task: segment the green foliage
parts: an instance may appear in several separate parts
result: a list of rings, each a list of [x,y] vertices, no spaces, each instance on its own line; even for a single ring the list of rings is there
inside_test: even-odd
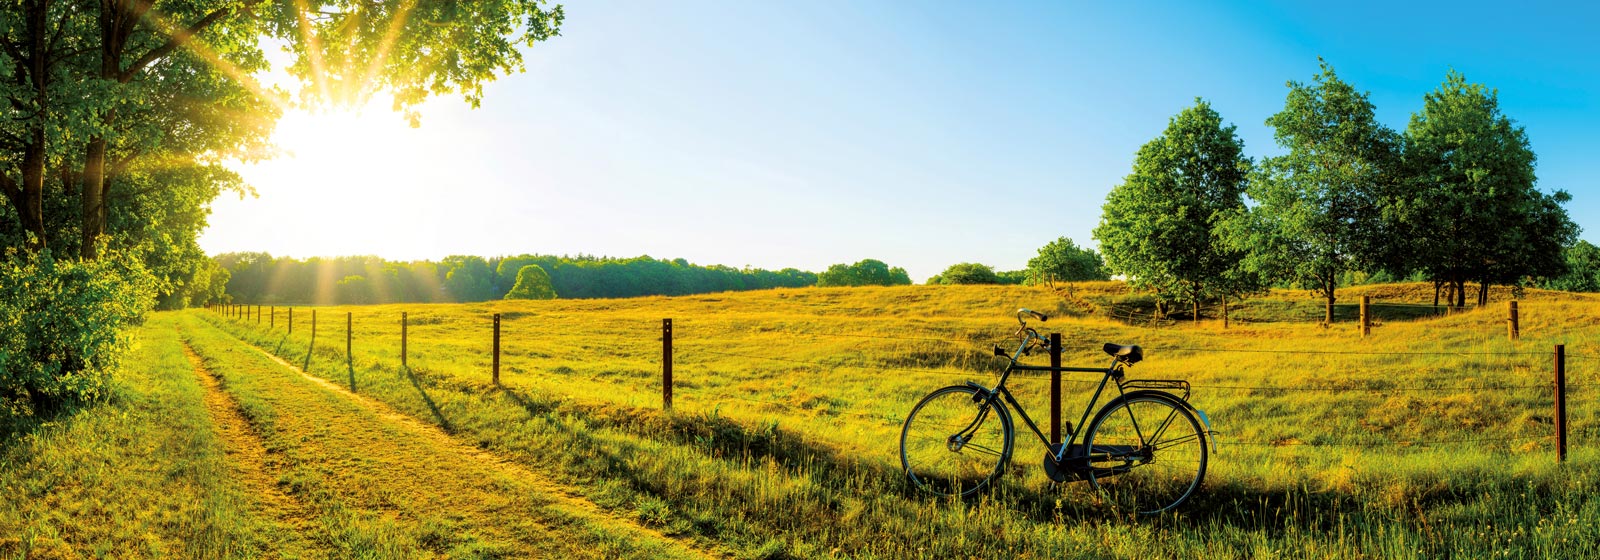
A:
[[[1222,119],[1205,101],[1197,99],[1196,104],[1173,117],[1164,133],[1140,148],[1131,174],[1108,194],[1101,221],[1093,233],[1104,251],[1107,270],[1127,276],[1134,287],[1151,290],[1164,297],[1196,303],[1214,297],[1236,296],[1257,289],[1252,275],[1239,266],[1245,250],[1225,245],[1222,222],[1229,216],[1245,211],[1242,198],[1252,166],[1232,125],[1224,126]],[[1063,238],[1067,246],[1054,249],[1086,269],[1093,254],[1084,255]]]
[[[911,281],[906,271],[898,267],[891,268],[884,262],[873,259],[865,259],[852,265],[838,264],[831,265],[827,270],[817,275],[816,285],[824,287],[849,286],[881,286],[910,285]]]
[[[494,285],[494,277],[488,264],[483,258],[475,256],[451,256],[445,258],[441,264],[448,269],[443,282],[444,291],[451,300],[457,302],[474,302],[495,299],[499,297]]]
[[[1382,205],[1386,190],[1395,183],[1394,172],[1399,154],[1396,133],[1377,122],[1369,97],[1338,78],[1330,64],[1321,61],[1321,71],[1310,85],[1292,81],[1284,109],[1266,120],[1275,130],[1275,140],[1289,153],[1263,159],[1249,183],[1248,195],[1257,205],[1248,212],[1234,212],[1225,227],[1230,250],[1246,252],[1245,266],[1270,281],[1288,280],[1316,291],[1326,299],[1329,321],[1339,279],[1346,270],[1372,268],[1381,263],[1388,240]]]
[[[1424,272],[1429,278],[1454,285],[1457,305],[1465,304],[1465,283],[1470,280],[1480,282],[1480,306],[1489,284],[1520,284],[1525,277],[1561,277],[1567,263],[1561,258],[1562,248],[1575,242],[1577,230],[1561,207],[1568,195],[1561,191],[1548,196],[1535,188],[1534,155],[1524,130],[1499,111],[1497,94],[1481,84],[1468,84],[1462,74],[1451,71],[1439,88],[1425,96],[1423,110],[1413,114],[1405,135],[1404,161],[1407,183],[1391,202],[1392,219],[1401,223],[1402,247],[1394,251],[1401,266]]]
[[[364,276],[356,275],[352,275],[342,278],[335,286],[335,290],[337,301],[342,304],[365,304],[374,303],[376,298],[373,292],[371,283]]]
[[[1000,284],[1001,280],[991,267],[982,264],[972,263],[958,263],[949,267],[939,275],[929,280],[928,284],[945,284],[949,285],[972,284]]]
[[[1600,248],[1585,240],[1580,240],[1563,251],[1563,257],[1566,262],[1567,270],[1565,274],[1546,281],[1544,287],[1548,289],[1582,292],[1600,292]]]
[[[163,305],[164,309],[187,307],[201,307],[214,303],[224,303],[228,301],[226,289],[230,276],[229,270],[223,268],[212,259],[204,259],[201,263],[200,267],[188,283],[185,290],[182,294],[187,300],[181,305],[168,307]]]
[[[1108,280],[1110,276],[1105,269],[1101,255],[1093,250],[1076,246],[1070,238],[1061,237],[1040,248],[1037,256],[1029,260],[1027,271],[1042,282],[1059,281],[1063,282]]]
[[[550,277],[542,267],[536,264],[530,264],[521,267],[518,271],[515,285],[505,297],[505,299],[554,299],[558,296],[551,283]]]
[[[55,413],[67,406],[103,398],[110,379],[130,343],[129,325],[137,322],[154,304],[152,280],[136,259],[108,258],[97,261],[56,260],[49,249],[32,254],[8,248],[0,262],[0,424],[16,417]]]
[[[1024,285],[1029,283],[1033,275],[1029,270],[1017,270],[1015,271],[1003,271],[997,272],[998,283],[1004,285]]]

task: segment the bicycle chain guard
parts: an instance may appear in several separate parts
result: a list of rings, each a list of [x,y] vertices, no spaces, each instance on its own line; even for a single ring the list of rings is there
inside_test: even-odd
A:
[[[1074,444],[1060,463],[1054,459],[1061,448],[1061,444],[1051,444],[1048,451],[1043,459],[1043,466],[1046,474],[1054,482],[1066,482],[1076,480],[1083,480],[1087,478],[1088,467],[1087,458],[1083,456],[1082,444]]]

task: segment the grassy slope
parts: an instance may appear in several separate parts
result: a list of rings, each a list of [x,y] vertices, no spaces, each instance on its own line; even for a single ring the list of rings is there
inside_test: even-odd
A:
[[[565,470],[563,478],[597,502],[674,533],[722,544],[743,555],[868,557],[1099,554],[1088,545],[1104,542],[1115,555],[1261,552],[1401,556],[1510,550],[1533,556],[1595,545],[1600,535],[1577,520],[1597,518],[1593,357],[1574,355],[1572,422],[1577,428],[1573,462],[1552,465],[1547,391],[1550,344],[1565,341],[1581,354],[1600,328],[1600,304],[1542,293],[1523,302],[1523,340],[1507,342],[1496,308],[1419,321],[1389,320],[1364,340],[1351,327],[1258,321],[1224,331],[1212,324],[1152,330],[1108,321],[1046,290],[1018,287],[911,287],[878,289],[805,289],[676,298],[323,308],[314,353],[305,308],[296,311],[296,334],[286,337],[280,308],[275,330],[209,316],[205,318],[330,380],[345,384],[524,465]],[[1093,348],[1103,340],[1141,343],[1151,350],[1135,377],[1187,377],[1223,435],[1205,494],[1180,517],[1129,523],[1100,512],[1081,486],[1049,487],[1031,466],[980,502],[963,507],[917,498],[899,480],[893,442],[901,416],[918,397],[945,383],[986,379],[996,366],[982,344],[1007,334],[1007,313],[1021,305],[1080,317],[1048,323],[1065,334],[1071,364],[1101,364]],[[659,414],[659,321],[663,316],[677,319],[677,415]],[[504,314],[503,387],[488,383],[489,313]],[[1526,352],[1518,355],[1369,355],[1218,352],[1214,349],[1391,352]],[[398,314],[411,312],[411,370],[398,368]],[[1025,379],[1012,384],[1035,415],[1044,413],[1042,382]],[[356,313],[355,354],[348,362],[343,352],[343,311]],[[1024,433],[1017,462],[1032,466],[1037,445]],[[1504,439],[1488,442],[1418,446],[1409,441]],[[1385,297],[1420,299],[1418,289],[1402,286]],[[1104,292],[1116,287],[1087,285],[1073,296]],[[1263,387],[1324,388],[1314,393]]]

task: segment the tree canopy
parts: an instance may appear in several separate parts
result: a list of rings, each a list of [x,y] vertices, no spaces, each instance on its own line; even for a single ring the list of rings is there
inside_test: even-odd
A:
[[[1040,248],[1037,256],[1028,261],[1027,270],[1036,280],[1045,282],[1062,281],[1068,282],[1077,281],[1108,280],[1111,276],[1105,271],[1103,259],[1095,250],[1077,247],[1070,238],[1061,237]]]
[[[1193,302],[1198,317],[1199,302],[1207,298],[1233,296],[1250,288],[1248,282],[1223,282],[1224,278],[1245,278],[1243,274],[1232,271],[1240,266],[1245,250],[1224,244],[1222,226],[1224,219],[1245,210],[1242,198],[1252,166],[1232,125],[1226,125],[1206,101],[1197,99],[1195,104],[1171,118],[1165,131],[1139,149],[1131,174],[1108,194],[1099,226],[1095,230],[1109,270],[1127,276],[1131,284],[1182,301]]]
[[[1545,194],[1536,189],[1535,158],[1524,130],[1499,111],[1497,94],[1481,84],[1469,84],[1461,73],[1451,71],[1438,89],[1425,95],[1423,108],[1412,116],[1404,138],[1405,183],[1390,202],[1391,214],[1404,245],[1421,250],[1395,250],[1394,267],[1420,271],[1428,277],[1453,286],[1454,305],[1465,305],[1465,283],[1470,280],[1480,283],[1478,304],[1485,304],[1489,284],[1516,284],[1526,277],[1560,277],[1567,267],[1561,251],[1576,240],[1577,230],[1560,207],[1568,198],[1565,192]]]
[[[536,264],[529,264],[519,268],[516,277],[516,283],[506,295],[504,299],[537,299],[541,300],[558,298],[549,276],[542,267]]]
[[[1338,281],[1347,270],[1377,268],[1389,243],[1381,202],[1396,181],[1399,141],[1395,133],[1377,121],[1369,97],[1338,77],[1332,66],[1319,59],[1322,68],[1310,84],[1291,81],[1284,109],[1267,120],[1279,145],[1289,151],[1283,155],[1264,158],[1249,182],[1247,194],[1257,205],[1246,213],[1240,213],[1227,229],[1231,249],[1247,252],[1246,265],[1270,280],[1287,280],[1313,289],[1326,300],[1325,320],[1331,322]]]

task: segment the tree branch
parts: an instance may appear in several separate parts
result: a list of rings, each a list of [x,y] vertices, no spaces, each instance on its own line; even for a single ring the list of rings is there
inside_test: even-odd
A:
[[[133,62],[127,69],[122,71],[118,77],[119,81],[125,83],[129,81],[138,73],[153,62],[166,56],[176,49],[190,42],[193,37],[231,13],[232,9],[224,7],[216,10],[204,16],[188,27],[173,34],[166,43],[148,52]],[[239,10],[248,11],[260,0],[245,3]]]

